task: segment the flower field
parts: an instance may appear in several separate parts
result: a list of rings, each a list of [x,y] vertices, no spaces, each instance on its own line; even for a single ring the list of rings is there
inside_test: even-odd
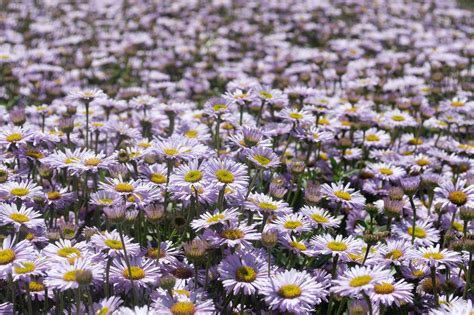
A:
[[[93,1],[2,1],[0,13],[0,270],[0,314],[109,315],[299,314],[338,315],[429,314],[474,315],[474,12],[462,8],[453,0],[406,1],[370,0],[283,1],[269,0],[181,0],[171,1],[113,0]]]

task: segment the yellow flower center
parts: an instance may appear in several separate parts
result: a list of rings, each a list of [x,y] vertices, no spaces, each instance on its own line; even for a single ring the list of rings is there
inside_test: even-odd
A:
[[[461,101],[452,101],[451,104],[452,107],[463,107],[465,104],[465,102]]]
[[[145,276],[145,271],[141,268],[137,266],[131,266],[130,269],[126,268],[123,270],[122,274],[125,278],[135,280],[139,280],[144,278]]]
[[[401,115],[394,115],[391,117],[393,121],[395,121],[400,122],[405,120],[405,117]]]
[[[166,183],[167,178],[166,176],[159,173],[152,173],[150,176],[150,181],[151,181],[156,184],[161,184]]]
[[[185,132],[185,136],[188,138],[197,138],[198,134],[198,131],[194,130],[189,130]]]
[[[191,296],[191,292],[187,290],[183,289],[176,289],[172,291],[174,292],[173,293],[180,295],[185,295],[183,296],[189,297]]]
[[[13,133],[11,134],[7,136],[6,135],[6,140],[9,142],[15,142],[20,141],[24,138],[23,137],[21,133]]]
[[[424,258],[429,259],[439,260],[444,259],[444,255],[442,253],[438,252],[426,252],[428,253],[424,253],[423,256]]]
[[[223,183],[232,183],[234,180],[234,175],[229,171],[224,169],[220,169],[216,171],[215,174],[218,180]]]
[[[64,272],[63,279],[64,280],[69,282],[73,281],[76,281],[76,275],[77,271],[80,271],[78,270],[71,270],[73,271],[69,271],[65,273]]]
[[[372,142],[379,141],[380,139],[380,137],[374,134],[369,134],[366,136],[366,140],[370,142]]]
[[[272,160],[262,155],[256,155],[252,157],[254,158],[253,159],[257,161],[259,164],[264,165],[268,165],[271,161]]]
[[[292,284],[287,284],[289,285],[284,285],[279,288],[278,293],[281,297],[288,299],[292,299],[300,296],[302,292],[300,287],[298,285]]]
[[[316,222],[321,223],[325,223],[329,222],[329,219],[319,214],[316,213],[311,215],[311,219],[315,221]]]
[[[49,200],[58,200],[62,197],[61,196],[60,192],[56,191],[52,191],[47,193],[47,196]]]
[[[34,281],[30,281],[29,284],[29,288],[30,292],[37,292],[44,291],[44,285],[42,283]]]
[[[462,206],[463,205],[467,202],[468,198],[466,194],[464,192],[460,191],[454,191],[450,193],[449,194],[448,199],[453,203],[458,206]]]
[[[240,266],[236,271],[236,279],[240,282],[251,282],[255,280],[257,276],[257,274],[255,270],[251,267],[247,266]]]
[[[244,233],[240,230],[236,229],[229,229],[222,232],[222,237],[227,238],[225,239],[233,240],[240,239],[244,237]]]
[[[408,143],[411,145],[419,145],[423,144],[423,140],[419,138],[413,138],[409,140],[408,139]]]
[[[107,315],[109,311],[109,308],[107,307],[105,307],[101,309],[97,311],[96,311],[95,315]]]
[[[333,251],[344,251],[349,247],[344,242],[336,241],[331,241],[327,243],[327,248],[331,249]]]
[[[259,208],[263,210],[274,211],[278,209],[278,206],[272,203],[268,202],[260,202],[258,205]]]
[[[126,183],[120,183],[116,185],[115,185],[114,189],[118,192],[130,193],[134,191],[134,186],[132,184]]]
[[[300,221],[286,221],[284,225],[285,228],[288,229],[295,229],[302,226],[304,224]]]
[[[167,155],[173,156],[177,154],[178,152],[179,151],[174,148],[166,148],[168,149],[164,149],[163,152]]]
[[[26,262],[21,265],[23,266],[18,266],[14,268],[15,273],[20,274],[25,274],[34,271],[36,268],[34,264],[35,263],[28,262]]]
[[[98,200],[100,201],[98,202],[102,202],[100,203],[108,205],[112,204],[113,200],[110,198],[102,198]]]
[[[415,270],[411,273],[416,277],[420,277],[424,275],[425,274],[423,270]]]
[[[359,276],[352,279],[349,283],[350,286],[353,287],[358,287],[366,285],[372,280],[372,277],[369,275],[362,275],[364,276]]]
[[[288,244],[292,247],[297,249],[301,251],[305,251],[307,248],[303,243],[294,241],[288,242],[290,243]]]
[[[44,156],[40,151],[32,150],[28,150],[26,153],[27,156],[37,159],[40,159],[44,157]]]
[[[391,284],[390,283],[382,282],[382,283],[374,285],[374,291],[378,294],[389,294],[395,291],[395,287]]]
[[[413,229],[412,227],[409,227],[407,232],[408,232],[409,235],[413,236],[413,235],[417,238],[425,238],[427,234],[426,235],[426,231],[423,228],[416,226],[414,230]]]
[[[201,180],[203,176],[203,174],[201,171],[197,170],[192,170],[188,172],[187,172],[184,178],[185,180],[185,181],[193,183],[197,182]]]
[[[30,190],[26,188],[23,188],[19,187],[17,188],[13,188],[10,192],[12,195],[20,197],[28,195],[30,192]]]
[[[222,110],[224,110],[228,108],[226,104],[216,104],[212,106],[213,110],[217,112],[217,111]]]
[[[403,252],[400,250],[396,249],[391,251],[385,255],[385,258],[389,259],[396,260],[403,256]]]
[[[462,223],[454,221],[452,224],[452,227],[458,231],[459,232],[464,232],[464,227]]]
[[[392,175],[394,173],[391,169],[385,168],[379,168],[379,172],[384,175]]]
[[[348,201],[352,199],[351,195],[347,192],[343,191],[336,191],[335,190],[334,195],[337,197],[344,200]]]
[[[264,98],[269,99],[273,98],[273,95],[271,93],[263,91],[262,90],[259,94],[260,96]]]
[[[23,214],[19,213],[11,213],[9,217],[14,221],[20,223],[22,223],[30,221],[30,218],[27,216]]]
[[[299,113],[295,112],[291,113],[290,112],[289,117],[293,119],[299,120],[303,118],[303,115]]]
[[[70,158],[66,158],[64,161],[65,164],[70,164],[78,162],[80,159],[77,157],[68,157]]]
[[[8,248],[9,249],[6,249],[0,250],[0,265],[5,265],[10,263],[16,258],[15,253],[13,250]]]
[[[112,249],[117,249],[115,250],[123,249],[123,248],[122,244],[120,240],[110,239],[106,239],[104,242],[105,245]]]
[[[419,166],[423,167],[424,166],[430,165],[432,163],[427,159],[421,158],[423,159],[420,159],[416,160],[416,162]]]
[[[191,302],[187,301],[181,301],[177,302],[171,306],[170,310],[173,315],[191,315],[195,314],[196,310],[196,309],[195,305]]]
[[[65,257],[65,258],[69,256],[69,255],[80,256],[80,254],[81,254],[79,249],[72,247],[62,247],[64,248],[60,248],[57,252],[57,255],[61,257]]]
[[[149,258],[156,259],[158,255],[158,249],[156,248],[149,248],[147,251],[147,255]],[[165,251],[160,249],[159,254],[161,259],[162,258],[166,256],[166,252]]]
[[[206,220],[208,223],[212,223],[217,222],[225,218],[225,215],[220,213],[216,214],[212,216]]]
[[[85,165],[88,166],[96,166],[100,164],[101,160],[102,159],[96,158],[89,158],[91,159],[86,159],[84,162]]]

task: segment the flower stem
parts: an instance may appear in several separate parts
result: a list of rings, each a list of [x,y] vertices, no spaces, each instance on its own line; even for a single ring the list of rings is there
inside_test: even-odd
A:
[[[415,236],[416,222],[416,208],[414,203],[413,198],[411,195],[409,198],[410,203],[413,213],[412,230],[412,237],[411,244],[413,245],[415,240]]]
[[[430,267],[431,271],[431,278],[432,282],[433,294],[434,298],[435,306],[438,306],[439,305],[438,296],[436,285],[437,281],[436,280],[436,267],[434,266],[432,266]]]
[[[471,250],[469,257],[468,267],[468,271],[466,277],[466,282],[463,293],[463,299],[465,299],[467,298],[467,294],[472,284],[471,282],[473,265],[472,261],[472,257],[473,255]]]
[[[124,253],[124,257],[127,267],[132,289],[132,295],[133,305],[136,305],[137,300],[136,293],[133,280],[131,267],[128,255],[126,250],[126,246],[124,241],[122,224],[119,224],[118,227],[119,234],[121,242],[123,247]]]

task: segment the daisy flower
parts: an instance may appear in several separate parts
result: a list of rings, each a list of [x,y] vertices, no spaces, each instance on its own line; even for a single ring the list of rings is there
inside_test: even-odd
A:
[[[80,163],[85,152],[79,148],[73,151],[66,148],[64,152],[56,151],[44,158],[41,162],[48,166],[52,168],[68,168],[75,164]]]
[[[22,181],[20,182],[8,182],[0,185],[0,191],[7,195],[7,198],[12,199],[31,200],[36,197],[42,196],[42,191],[41,187],[34,183],[30,181]]]
[[[403,279],[396,281],[392,278],[392,279],[385,280],[378,283],[373,286],[373,290],[369,294],[370,300],[377,304],[381,304],[386,306],[390,306],[394,304],[398,306],[413,302],[413,294],[412,292],[414,287],[413,284],[407,282]]]
[[[429,246],[439,241],[439,231],[433,227],[431,222],[418,220],[416,222],[415,229],[413,229],[412,222],[404,221],[394,226],[393,231],[394,235],[405,241],[411,241],[413,233],[415,237],[415,246]]]
[[[289,214],[292,212],[292,208],[285,202],[280,200],[275,200],[271,197],[261,193],[251,193],[247,199],[244,204],[245,208],[253,212],[258,212],[264,214],[264,213],[272,215],[274,214],[279,215],[285,214]]]
[[[216,314],[216,310],[214,304],[212,300],[203,298],[193,292],[189,295],[185,294],[180,294],[172,296],[166,293],[159,294],[155,299],[153,306],[156,310],[156,314],[171,315],[183,314],[204,315],[209,315]]]
[[[102,251],[107,253],[109,257],[116,257],[124,254],[124,247],[120,239],[119,233],[115,230],[111,232],[106,231],[105,233],[98,233],[92,236],[91,241],[94,246],[98,251]],[[124,241],[126,249],[128,255],[135,256],[139,254],[140,250],[140,246],[136,243],[132,243],[132,239],[125,235],[124,237]]]
[[[404,240],[389,239],[386,244],[382,244],[378,249],[377,255],[386,265],[393,264],[398,266],[402,264],[407,261],[409,261],[414,257],[413,255],[414,253],[411,247],[411,243]]]
[[[312,249],[309,248],[309,246],[306,241],[302,240],[300,241],[295,237],[288,234],[284,234],[281,238],[279,242],[286,248],[290,250],[292,252],[299,255],[299,254],[303,254],[307,256],[313,256],[314,253]]]
[[[107,96],[106,95],[102,90],[98,89],[84,89],[82,90],[76,90],[70,91],[67,97],[71,100],[85,100],[89,102],[97,98],[104,98]]]
[[[149,193],[151,189],[149,184],[144,184],[141,180],[137,180],[131,179],[127,181],[123,180],[121,176],[117,178],[105,178],[105,182],[100,182],[98,187],[104,190],[114,192],[125,198],[132,196],[137,199],[141,199]]]
[[[158,185],[162,185],[167,183],[167,168],[165,165],[159,164],[155,164],[150,166],[148,165],[141,165],[139,169],[140,171],[140,177],[146,182],[150,182],[151,184]]]
[[[80,257],[84,257],[87,253],[87,244],[84,242],[79,242],[73,244],[71,240],[60,239],[60,240],[54,243],[49,244],[42,250],[50,259],[62,261],[64,260],[73,261]]]
[[[131,279],[133,282],[134,286],[146,288],[156,283],[157,280],[160,274],[160,269],[154,265],[156,261],[147,258],[135,257],[130,257],[130,271],[124,259],[120,257],[114,260],[113,264],[110,269],[111,283],[113,283],[118,290],[128,292],[131,288]]]
[[[94,262],[90,259],[79,258],[75,260],[73,264],[72,264],[67,261],[57,261],[47,272],[47,276],[44,281],[45,285],[49,288],[65,291],[69,289],[77,289],[80,285],[76,278],[83,272],[88,272],[91,276],[93,281],[101,280],[104,272],[104,269],[102,264]]]
[[[299,213],[290,213],[277,218],[271,222],[271,226],[275,228],[279,231],[283,233],[294,233],[298,234],[310,230],[310,226],[305,216]]]
[[[251,245],[251,241],[254,241],[260,239],[260,234],[254,229],[255,225],[245,225],[236,223],[231,221],[223,226],[223,228],[218,232],[210,230],[206,230],[203,235],[203,239],[208,240],[214,246],[219,247],[225,245],[229,247],[233,248],[240,245],[245,248],[249,247]]]
[[[90,204],[96,205],[99,206],[111,206],[121,201],[120,196],[120,194],[114,191],[107,191],[101,190],[99,191],[94,193],[90,195]]]
[[[435,246],[432,245],[428,247],[421,247],[417,249],[414,255],[414,258],[426,263],[429,267],[436,267],[440,264],[443,264],[449,267],[455,267],[461,263],[462,259],[459,253],[446,249],[440,249],[440,245],[438,244]]]
[[[246,295],[252,295],[257,293],[260,288],[262,288],[267,277],[266,264],[258,258],[249,253],[244,253],[240,254],[235,254],[227,256],[220,264],[218,269],[224,288],[228,293],[233,292],[234,295],[238,295],[241,292]]]
[[[199,161],[196,159],[191,161],[187,164],[183,164],[176,169],[170,177],[169,185],[171,190],[175,189],[179,189],[181,187],[192,187],[196,183],[198,183],[203,180],[204,176],[204,172],[203,167],[199,165]]]
[[[246,151],[246,155],[249,161],[251,161],[257,168],[268,169],[275,168],[280,164],[280,160],[278,156],[274,152],[272,149],[264,147],[254,147],[251,149]]]
[[[334,237],[329,234],[315,236],[311,241],[311,245],[313,246],[313,249],[316,253],[325,255],[338,256],[341,261],[350,261],[353,254],[357,253],[361,246],[361,242],[355,239],[351,235],[345,238],[341,235],[337,235]]]
[[[30,257],[30,260],[26,260],[17,264],[13,269],[12,275],[14,281],[21,280],[30,281],[32,277],[37,277],[45,275],[47,270],[49,269],[49,263],[46,256],[38,256],[36,257]]]
[[[339,204],[343,207],[347,207],[359,209],[365,205],[365,197],[363,197],[359,191],[356,191],[352,188],[350,188],[350,183],[347,183],[347,185],[331,183],[331,185],[327,184],[321,185],[321,192],[330,200]]]
[[[266,281],[266,284],[260,288],[260,294],[264,295],[264,300],[271,310],[283,313],[287,312],[299,314],[310,314],[315,305],[319,304],[326,297],[328,293],[321,284],[316,281],[310,274],[305,271],[299,271],[291,269],[276,274]]]
[[[153,145],[154,151],[162,158],[166,160],[173,160],[182,159],[187,160],[192,156],[190,152],[191,148],[188,144],[190,139],[188,139],[182,136],[175,134],[168,138],[157,140]]]
[[[12,268],[16,266],[21,266],[21,263],[24,263],[31,259],[32,255],[34,258],[34,250],[28,241],[24,240],[16,243],[16,237],[9,236],[3,240],[0,250],[0,277],[6,280],[6,275],[12,273]]]
[[[19,208],[14,204],[0,204],[0,225],[5,225],[12,224],[17,232],[19,231],[22,226],[26,227],[28,229],[34,229],[39,228],[44,226],[44,221],[41,217],[41,214],[31,208],[27,208],[23,205]]]
[[[272,145],[271,139],[265,138],[262,130],[254,127],[243,127],[241,131],[235,134],[229,136],[229,140],[241,150],[245,150],[250,149],[254,147],[271,147]]]
[[[357,131],[355,134],[354,139],[356,143],[360,143],[369,148],[374,147],[387,147],[390,143],[390,135],[386,132],[382,130],[379,130],[375,128],[369,128],[365,133],[362,131]]]
[[[222,211],[215,210],[214,212],[207,212],[201,215],[200,215],[199,219],[196,219],[191,222],[191,226],[194,230],[198,231],[204,229],[206,229],[217,224],[223,224],[227,221],[233,222],[237,219],[238,215],[238,209],[234,208],[230,208]]]
[[[233,190],[246,190],[248,183],[247,168],[243,164],[232,161],[234,160],[226,159],[223,160],[219,159],[213,159],[208,161],[205,166],[206,172],[205,178],[215,183],[220,187],[225,186]]]
[[[335,228],[339,226],[341,218],[336,218],[327,211],[318,207],[314,206],[310,206],[304,205],[299,211],[305,216],[306,216],[308,220],[312,227],[317,228],[322,227],[323,229],[330,228]]]
[[[312,123],[314,119],[313,115],[307,111],[303,109],[304,110],[299,110],[295,108],[285,108],[277,114],[285,121],[290,122],[296,124],[303,124]]]
[[[384,113],[380,119],[383,125],[387,126],[391,128],[395,128],[412,127],[416,126],[416,121],[411,115],[406,112],[403,112],[397,109],[398,110],[389,111]]]
[[[0,129],[0,145],[4,145],[8,146],[13,145],[19,146],[20,145],[26,145],[29,141],[33,140],[34,135],[33,131],[27,128],[15,126],[6,126]]]
[[[445,180],[440,183],[439,187],[435,188],[435,191],[438,198],[437,201],[440,202],[442,207],[459,207],[463,206],[467,207],[472,208],[474,207],[474,185],[466,185],[466,180],[458,180],[454,185],[451,180]]]
[[[311,143],[323,143],[323,144],[331,142],[334,138],[334,134],[332,132],[326,131],[321,128],[314,126],[312,126],[304,130],[301,126],[296,129],[296,137],[297,137],[302,140],[305,140]]]
[[[364,292],[368,293],[374,291],[374,285],[391,278],[390,270],[385,270],[384,267],[372,267],[356,266],[346,270],[337,280],[333,280],[333,285],[331,289],[332,292],[345,296],[350,296],[355,297]]]
[[[388,163],[384,163],[383,162],[379,163],[370,163],[368,166],[369,170],[373,173],[376,178],[386,181],[394,181],[400,178],[405,175],[405,171],[401,168]]]
[[[120,297],[114,296],[110,296],[112,297],[102,299],[97,303],[93,303],[92,308],[93,314],[100,315],[110,315],[112,314],[120,307],[123,302]]]

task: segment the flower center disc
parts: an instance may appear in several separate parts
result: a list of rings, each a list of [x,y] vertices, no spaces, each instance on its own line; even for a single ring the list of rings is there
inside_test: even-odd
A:
[[[67,257],[72,254],[73,254],[76,256],[80,256],[80,252],[77,248],[71,247],[62,247],[64,248],[60,248],[57,252],[57,256],[58,255],[62,257]]]
[[[123,247],[121,241],[112,239],[108,239],[104,241],[105,245],[113,249],[123,249]]]
[[[181,302],[177,302],[171,306],[170,310],[173,315],[191,315],[195,314],[196,310],[196,309],[195,305],[191,302],[185,301],[179,301]]]
[[[302,222],[298,221],[287,221],[286,223],[285,221],[284,227],[288,229],[295,229],[302,226],[303,225]]]
[[[2,249],[4,250],[0,250],[0,265],[5,265],[12,262],[15,258],[15,252],[11,249]]]
[[[426,252],[428,253],[424,253],[423,256],[424,258],[438,260],[444,259],[444,255],[442,253],[436,252]]]
[[[251,282],[255,280],[257,276],[257,274],[253,268],[248,266],[242,266],[236,270],[236,279],[240,282]]]
[[[35,266],[33,263],[29,262],[26,262],[21,265],[23,266],[18,266],[14,268],[15,272],[15,273],[20,274],[25,274],[31,272],[35,270]]]
[[[137,266],[131,266],[130,268],[130,272],[128,268],[125,268],[122,273],[125,278],[128,279],[139,280],[144,278],[145,277],[145,273],[143,269]]]
[[[348,192],[342,191],[336,191],[335,190],[334,195],[339,198],[347,201],[351,200],[351,196]]]
[[[12,195],[20,197],[27,195],[30,192],[29,189],[25,188],[13,188],[10,192]]]
[[[234,180],[234,175],[229,171],[224,169],[220,169],[215,172],[215,174],[218,180],[223,183],[232,183]]]
[[[408,228],[408,232],[411,236],[414,235],[418,238],[425,238],[426,236],[426,231],[420,227],[415,227],[414,232],[412,227],[410,227]]]
[[[11,215],[10,213],[10,218],[14,221],[19,222],[17,223],[22,223],[30,221],[30,218],[27,216],[23,214],[19,213],[12,213]]]
[[[7,136],[6,135],[6,139],[8,142],[12,142],[21,141],[23,138],[22,134],[18,133],[13,133],[11,134]]]
[[[184,178],[185,180],[185,181],[193,183],[197,182],[201,180],[203,176],[203,174],[201,171],[197,170],[192,170],[188,172],[187,173]]]
[[[237,229],[230,229],[222,232],[222,237],[223,237],[227,239],[232,240],[240,239],[244,237],[244,233],[241,231]]]
[[[287,284],[289,285],[285,285],[281,286],[278,292],[280,296],[288,299],[292,299],[300,296],[302,292],[300,287],[297,285],[291,284]]]
[[[448,199],[453,203],[459,206],[460,206],[464,205],[467,201],[467,196],[464,192],[460,191],[452,191],[454,192],[449,193]]]
[[[364,275],[362,276],[356,277],[352,279],[349,283],[350,286],[353,287],[358,287],[366,285],[372,280],[372,277],[369,275]]]
[[[348,248],[347,244],[346,244],[342,242],[336,241],[331,241],[327,243],[327,247],[332,250],[335,251],[344,251]]]
[[[271,161],[272,160],[262,155],[255,155],[253,158],[259,163],[263,165],[268,165]]]
[[[312,214],[311,217],[313,220],[319,223],[325,223],[329,222],[328,218],[325,217],[319,214]]]
[[[115,185],[114,189],[119,192],[130,193],[134,191],[134,186],[128,183],[120,183],[116,185]]]
[[[382,282],[382,283],[374,285],[374,291],[378,294],[389,294],[395,291],[395,289],[393,285],[389,283],[386,283]]]

